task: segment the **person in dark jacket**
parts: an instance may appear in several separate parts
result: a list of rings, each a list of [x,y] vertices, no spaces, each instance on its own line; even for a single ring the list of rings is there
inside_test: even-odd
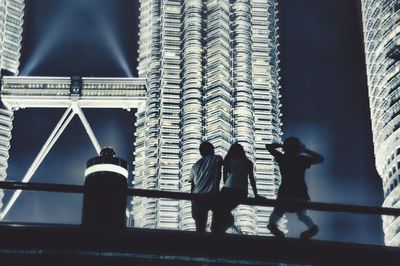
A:
[[[294,137],[289,137],[284,141],[283,145],[275,143],[266,145],[267,150],[272,154],[279,165],[282,180],[278,192],[277,199],[296,199],[309,201],[310,199],[305,181],[305,171],[312,165],[322,163],[324,159],[321,155],[313,151],[309,150],[302,144],[298,138]],[[318,233],[319,229],[318,227],[307,214],[305,209],[276,207],[271,214],[267,228],[270,230],[272,234],[279,238],[284,238],[285,236],[283,232],[278,228],[277,224],[284,214],[286,212],[296,212],[298,219],[306,225],[308,229],[300,234],[300,239],[309,239]],[[280,148],[284,149],[282,153],[276,149]]]

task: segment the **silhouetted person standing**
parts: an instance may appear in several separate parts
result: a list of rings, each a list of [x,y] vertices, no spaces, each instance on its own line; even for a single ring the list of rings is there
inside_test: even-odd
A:
[[[219,185],[221,178],[221,168],[223,164],[223,160],[221,156],[214,154],[214,146],[205,140],[200,146],[199,150],[202,158],[193,165],[190,173],[189,180],[191,183],[191,193],[205,194],[205,200],[200,200],[192,201],[192,217],[194,218],[196,226],[196,231],[205,233],[208,215],[208,212],[214,208],[216,195],[219,191]]]
[[[248,193],[248,181],[250,181],[255,197],[258,197],[255,178],[253,172],[253,163],[248,159],[242,146],[238,143],[234,143],[230,148],[224,160],[223,175],[224,185],[219,195],[218,204],[215,211],[213,219],[212,232],[219,233],[224,233],[228,228],[234,224],[234,219],[231,211],[239,205],[240,201],[246,198]]]
[[[289,137],[284,141],[283,145],[279,144],[267,144],[266,148],[274,157],[279,166],[281,174],[282,180],[278,193],[277,199],[291,199],[310,200],[308,193],[307,186],[305,182],[305,171],[312,165],[322,163],[324,159],[320,154],[309,150],[295,137]],[[286,212],[296,212],[298,219],[306,225],[308,229],[300,234],[300,238],[304,239],[308,239],[317,234],[319,230],[318,226],[314,224],[312,220],[306,213],[306,209],[286,208],[276,207],[270,216],[269,223],[267,227],[277,238],[284,238],[285,236],[283,232],[279,230],[277,224],[284,214]],[[282,147],[284,152],[284,154],[276,150],[276,149]]]

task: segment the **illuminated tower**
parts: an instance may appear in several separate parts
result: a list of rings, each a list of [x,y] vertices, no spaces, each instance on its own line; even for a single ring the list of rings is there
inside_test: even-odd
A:
[[[383,181],[383,188],[385,200],[383,206],[400,208],[400,91],[400,0],[363,0],[362,5],[364,32],[364,37],[366,58],[372,126],[374,146],[376,161],[376,168]],[[387,245],[400,246],[400,219],[392,216],[383,216],[383,224],[385,235],[385,242]]]
[[[136,127],[135,174],[134,187],[141,188],[189,192],[190,188],[188,178],[191,167],[199,158],[199,145],[204,140],[208,140],[214,144],[217,154],[224,156],[232,143],[238,140],[244,147],[248,156],[255,164],[255,174],[260,194],[272,198],[276,196],[277,187],[280,181],[278,168],[265,148],[265,144],[281,140],[280,122],[277,7],[277,0],[140,0],[139,78],[146,78],[147,96],[146,108],[138,110]],[[135,226],[152,228],[195,229],[191,216],[190,202],[159,199],[135,198],[133,211]],[[266,224],[271,210],[267,208],[244,206],[240,206],[236,212],[235,223],[243,232],[263,234],[267,233]]]
[[[24,0],[1,0],[0,5],[0,69],[16,74],[18,74],[19,61],[20,55],[21,44],[22,36],[23,13],[24,5]]]
[[[0,70],[1,74],[5,73],[12,74],[17,74],[18,72],[20,54],[22,35],[24,0],[1,0],[0,3]],[[6,170],[8,166],[8,161],[11,137],[11,133],[13,116],[13,111],[4,108],[0,108],[0,181],[4,181],[7,175]],[[4,195],[3,190],[0,190],[0,208],[2,205],[2,199]]]

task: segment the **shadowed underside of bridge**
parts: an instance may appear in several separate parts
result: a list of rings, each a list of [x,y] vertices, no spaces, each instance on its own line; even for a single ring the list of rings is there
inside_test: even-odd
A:
[[[322,265],[399,265],[400,257],[400,248],[312,240],[306,241],[295,239],[278,240],[268,237],[237,235],[223,235],[201,234],[193,232],[135,229],[129,229],[120,233],[99,233],[80,230],[80,226],[30,225],[6,224],[0,226],[0,265],[7,265],[269,265],[275,263],[288,263]]]

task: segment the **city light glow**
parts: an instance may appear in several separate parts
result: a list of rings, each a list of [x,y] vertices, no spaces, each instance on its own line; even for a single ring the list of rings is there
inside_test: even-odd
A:
[[[103,56],[104,53],[111,54],[114,61],[123,72],[124,77],[134,77],[122,48],[122,38],[117,33],[116,27],[113,23],[116,15],[107,12],[101,6],[91,5],[86,1],[61,1],[59,7],[51,13],[51,17],[47,19],[50,23],[44,28],[38,42],[30,54],[21,71],[21,75],[26,76],[32,75],[37,67],[38,67],[47,60],[57,48],[64,47],[64,42],[68,41],[68,35],[77,35],[76,38],[80,38],[82,42],[88,42],[99,43],[107,49],[97,56]],[[83,36],[77,28],[71,33],[71,18],[73,19],[77,11],[86,10],[85,14],[86,18],[95,21],[96,25],[96,31],[92,31],[93,36],[90,40],[88,36]]]

